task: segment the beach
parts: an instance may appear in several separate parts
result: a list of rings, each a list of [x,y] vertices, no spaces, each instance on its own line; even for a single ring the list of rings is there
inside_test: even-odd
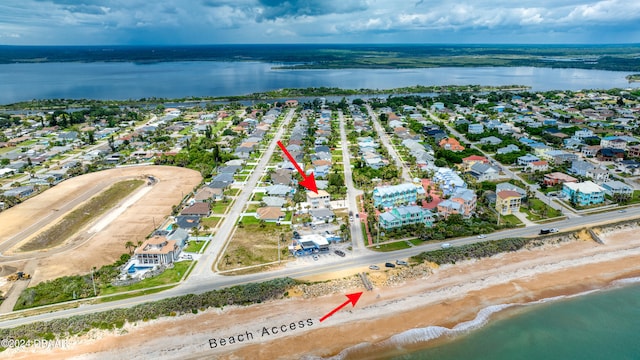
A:
[[[477,326],[485,321],[485,314],[502,308],[504,304],[525,304],[541,300],[577,294],[608,287],[618,279],[640,277],[640,238],[636,237],[637,227],[627,227],[614,231],[608,230],[601,234],[604,244],[585,239],[555,243],[479,260],[469,260],[453,265],[443,265],[420,277],[407,280],[393,286],[376,286],[371,292],[358,285],[343,292],[314,298],[306,298],[295,293],[285,299],[244,307],[235,306],[126,325],[121,329],[112,331],[96,330],[68,340],[65,347],[12,349],[0,353],[0,358],[25,359],[102,359],[121,358],[124,352],[129,359],[161,358],[174,359],[290,359],[330,357],[360,359],[374,356],[394,345],[393,341],[404,341],[409,349],[418,338],[397,335],[409,330],[430,327],[454,328],[457,324],[476,319]],[[365,291],[355,307],[347,306],[323,322],[318,321],[322,316],[347,300],[345,293]]]

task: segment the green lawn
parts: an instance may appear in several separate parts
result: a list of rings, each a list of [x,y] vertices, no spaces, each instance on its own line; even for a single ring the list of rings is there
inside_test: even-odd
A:
[[[212,217],[209,217],[201,219],[201,222],[200,222],[203,227],[206,226],[210,229],[212,229],[216,227],[218,223],[222,220],[222,217],[210,216]]]
[[[505,215],[500,217],[501,222],[505,224],[510,224],[514,226],[518,226],[522,225],[522,222],[514,215]]]
[[[253,216],[243,216],[239,222],[239,223],[246,224],[259,224],[260,222],[261,221]]]
[[[189,241],[188,245],[182,250],[185,252],[190,252],[195,253],[199,252],[206,242],[207,241]]]
[[[249,204],[246,209],[245,212],[256,212],[259,207],[260,209],[260,204]]]
[[[293,214],[293,212],[291,211],[287,211],[286,210],[285,215],[284,221],[291,221]]]
[[[225,190],[224,191],[224,195],[231,196],[235,196],[242,190],[240,189],[227,189]]]
[[[261,192],[257,192],[253,194],[253,198],[252,201],[261,201],[265,195],[266,194]]]
[[[100,288],[100,295],[107,295],[127,291],[143,289],[163,285],[175,283],[179,281],[185,273],[192,261],[184,261],[175,263],[173,268],[165,270],[161,275],[146,279],[134,284],[126,286],[119,286],[107,285]]]
[[[374,240],[374,245],[370,247],[369,248],[369,249],[382,252],[386,252],[404,249],[406,249],[410,247],[405,241],[401,241],[390,243],[380,245],[379,249],[375,244]]]
[[[238,181],[246,181],[246,179],[250,176],[248,175],[240,174],[236,174],[235,176],[234,174],[234,179]]]
[[[230,204],[230,202],[225,203],[220,201],[218,201],[213,205],[212,212],[215,214],[223,214],[225,213],[227,208]]]
[[[528,214],[528,219],[532,221],[536,221],[548,218],[552,218],[562,216],[562,212],[551,207],[547,204],[539,199],[529,199],[529,207],[522,207],[520,210]],[[546,216],[543,215],[546,207]]]

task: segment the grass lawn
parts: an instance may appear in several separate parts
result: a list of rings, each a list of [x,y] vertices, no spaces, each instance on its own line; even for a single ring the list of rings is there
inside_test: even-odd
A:
[[[249,204],[246,209],[245,212],[256,212],[256,211],[260,206],[260,204]]]
[[[386,252],[404,249],[406,249],[410,247],[405,241],[400,241],[391,243],[383,244],[380,245],[380,248],[377,248],[374,240],[374,245],[369,247],[369,249],[376,251],[382,252]]]
[[[206,242],[207,241],[189,241],[188,245],[185,247],[183,251],[188,252],[196,253],[199,252]]]
[[[130,293],[110,296],[106,298],[97,299],[96,301],[99,303],[102,303],[114,301],[126,299],[134,297],[152,294],[170,289],[175,286],[169,286],[165,287],[152,289],[146,289],[134,292],[135,293]]]
[[[161,275],[146,279],[134,284],[126,286],[119,286],[107,285],[100,288],[100,295],[107,295],[127,291],[142,289],[175,283],[179,281],[185,273],[192,261],[182,261],[174,264],[174,268],[165,270]]]
[[[225,202],[218,201],[213,205],[212,212],[215,214],[223,214],[225,213],[227,208],[231,203],[229,202],[223,203]]]
[[[236,174],[235,176],[234,174],[234,179],[238,181],[246,181],[246,179],[250,176],[248,175],[240,174]]]
[[[366,227],[365,229],[366,224],[362,223],[364,224],[361,224],[361,230],[364,241],[364,245],[367,246],[369,245],[367,236]],[[355,221],[359,221],[359,219],[355,219]]]
[[[528,219],[532,221],[537,221],[542,220],[548,218],[552,218],[562,216],[562,212],[551,207],[544,202],[538,199],[530,199],[528,208],[524,207],[520,210],[528,214]],[[546,216],[543,215],[546,207]]]
[[[229,196],[235,196],[242,190],[240,189],[227,189],[225,190],[224,190],[223,194]]]
[[[218,223],[222,220],[222,217],[210,216],[212,217],[209,217],[201,219],[201,222],[200,222],[203,227],[206,226],[210,229],[212,229],[216,227]]]
[[[500,217],[501,221],[501,222],[505,224],[510,224],[516,226],[522,225],[522,222],[514,215],[505,215]]]
[[[260,220],[256,218],[253,216],[243,216],[239,222],[245,225],[256,225],[260,223]]]
[[[245,223],[244,221],[250,217],[243,217],[244,227],[237,227],[236,231],[227,248],[226,252],[218,265],[221,270],[230,270],[248,266],[264,264],[278,260],[278,242],[283,233],[285,239],[289,239],[291,231],[287,227],[279,226],[274,223],[265,223],[262,225],[254,223]],[[287,243],[280,243],[281,259],[287,259],[288,256]],[[255,271],[261,271],[258,267]]]
[[[261,201],[265,195],[266,194],[261,192],[257,192],[253,194],[253,198],[252,201]]]

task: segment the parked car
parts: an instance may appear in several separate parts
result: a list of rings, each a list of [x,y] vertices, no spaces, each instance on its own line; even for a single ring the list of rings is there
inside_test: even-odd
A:
[[[335,250],[334,253],[341,257],[345,257],[346,254],[343,251],[339,250]]]
[[[295,239],[299,239],[301,238],[299,232],[295,231],[293,231],[293,238]]]
[[[452,247],[453,246],[449,243],[443,243],[442,245],[441,243],[441,248],[443,249],[447,249]]]
[[[402,265],[404,266],[408,265],[406,261],[400,260],[396,260],[396,264],[398,265]]]
[[[487,236],[483,234],[480,234],[476,237],[479,239],[483,239],[487,237]]]
[[[379,266],[375,265],[371,265],[370,264],[369,269],[374,270],[378,270],[380,269]]]
[[[385,267],[391,268],[395,268],[396,265],[390,262],[386,262],[388,263],[385,263]]]

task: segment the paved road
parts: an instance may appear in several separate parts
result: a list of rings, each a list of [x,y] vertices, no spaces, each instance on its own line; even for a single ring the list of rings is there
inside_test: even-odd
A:
[[[409,168],[402,161],[400,156],[396,151],[387,134],[384,129],[379,122],[376,114],[368,104],[366,106],[369,115],[374,125],[374,129],[375,129],[383,145],[388,149],[389,157],[394,160],[396,164],[402,171],[402,175],[403,179],[407,182],[413,182]]]
[[[356,197],[364,192],[360,190],[357,190],[354,186],[350,159],[351,155],[349,149],[345,126],[345,119],[342,111],[338,112],[340,124],[340,130],[344,172],[344,178],[347,189],[348,210],[354,214],[359,213]],[[352,243],[352,247],[353,251],[361,251],[365,249],[364,240],[362,233],[362,224],[360,220],[352,217],[350,221],[350,228]]]
[[[222,252],[245,205],[249,200],[253,191],[264,172],[265,168],[275,149],[277,141],[281,138],[287,125],[294,116],[295,109],[291,109],[285,117],[275,135],[248,180],[246,180],[245,185],[237,196],[235,201],[231,209],[227,214],[218,229],[210,244],[207,248],[194,268],[191,274],[185,283],[204,281],[212,276],[212,270],[218,257]]]
[[[160,300],[164,298],[194,293],[202,293],[207,291],[250,282],[259,282],[281,277],[298,277],[319,275],[354,268],[364,268],[370,264],[378,264],[397,259],[404,259],[424,251],[439,249],[438,242],[388,253],[364,252],[352,257],[329,265],[317,266],[313,263],[294,267],[287,267],[272,271],[240,276],[225,276],[214,274],[203,277],[190,277],[188,281],[172,289],[155,294],[117,301],[92,305],[84,305],[78,308],[65,310],[11,320],[0,321],[0,328],[12,327],[37,321],[41,321],[67,317],[119,308],[131,307],[141,303]],[[552,226],[558,228],[562,231],[582,228],[619,220],[640,218],[640,208],[629,208],[626,213],[610,212],[590,215],[556,222],[551,225],[540,225],[524,228],[513,229],[487,235],[485,239],[470,237],[448,240],[453,246],[512,237],[529,236],[536,236],[541,228]]]

